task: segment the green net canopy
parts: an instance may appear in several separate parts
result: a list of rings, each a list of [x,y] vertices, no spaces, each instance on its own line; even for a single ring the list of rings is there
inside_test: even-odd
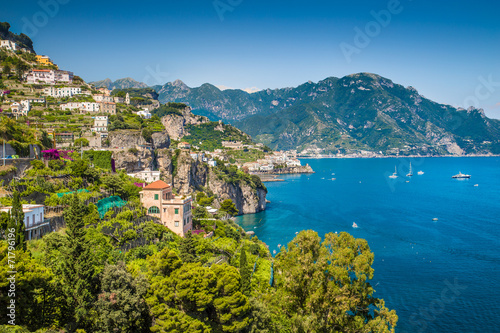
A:
[[[126,205],[128,201],[125,201],[118,196],[112,196],[98,201],[97,205],[99,214],[101,219],[103,218],[107,211],[115,207],[122,207]]]

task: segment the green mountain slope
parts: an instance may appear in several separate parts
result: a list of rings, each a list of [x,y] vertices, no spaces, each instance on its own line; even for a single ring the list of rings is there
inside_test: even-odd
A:
[[[340,78],[328,78],[317,83],[308,82],[298,87],[261,91],[251,94],[238,90],[221,91],[212,85],[206,84],[198,88],[189,88],[180,81],[156,87],[161,101],[183,102],[193,107],[193,112],[208,116],[214,120],[221,119],[234,124],[257,140],[276,149],[311,149],[324,152],[381,151],[385,154],[464,154],[500,152],[500,121],[487,118],[482,110],[472,108],[465,110],[433,102],[421,95],[412,87],[404,87],[378,75],[367,73],[359,73]]]

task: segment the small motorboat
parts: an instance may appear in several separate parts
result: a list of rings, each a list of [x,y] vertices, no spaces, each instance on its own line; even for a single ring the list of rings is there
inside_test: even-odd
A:
[[[438,221],[438,218],[434,218],[431,220],[435,221]]]
[[[459,174],[452,176],[452,178],[457,179],[467,179],[471,178],[471,175],[466,174],[462,174],[460,171]]]
[[[352,227],[354,228],[358,228],[358,226],[354,221]]]
[[[422,171],[418,171],[417,175],[418,173],[418,175],[422,175],[425,173]]]

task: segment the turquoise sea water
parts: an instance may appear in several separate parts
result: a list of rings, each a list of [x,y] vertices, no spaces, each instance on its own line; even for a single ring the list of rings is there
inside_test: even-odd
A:
[[[373,284],[377,296],[384,299],[388,307],[396,310],[399,317],[397,332],[500,332],[500,303],[497,296],[500,283],[500,158],[495,157],[477,158],[338,159],[302,160],[303,164],[310,163],[316,174],[284,176],[285,182],[266,183],[269,192],[267,197],[271,202],[265,212],[238,217],[237,222],[247,231],[251,230],[273,250],[278,250],[277,244],[287,245],[299,230],[313,229],[323,237],[324,233],[346,231],[357,237],[366,239],[375,255]],[[470,180],[457,180],[450,177],[460,172],[473,175]],[[411,160],[414,176],[410,178],[405,177]],[[397,166],[399,177],[394,180],[388,178]],[[419,170],[425,171],[424,175],[416,175]],[[360,228],[351,228],[354,221]]]

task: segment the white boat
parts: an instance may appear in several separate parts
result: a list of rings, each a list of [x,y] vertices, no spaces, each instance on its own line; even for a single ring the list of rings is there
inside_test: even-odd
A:
[[[412,171],[411,163],[410,161],[409,172],[406,176],[408,177],[412,177],[413,176]]]
[[[358,226],[354,221],[352,227],[354,228],[358,228]]]
[[[422,175],[425,173],[422,171],[418,171],[418,175]]]
[[[471,175],[466,174],[462,174],[460,171],[459,174],[452,176],[452,178],[457,179],[467,179],[471,178]]]
[[[391,175],[388,177],[392,179],[398,178],[397,173],[397,169],[395,165],[395,172]]]

